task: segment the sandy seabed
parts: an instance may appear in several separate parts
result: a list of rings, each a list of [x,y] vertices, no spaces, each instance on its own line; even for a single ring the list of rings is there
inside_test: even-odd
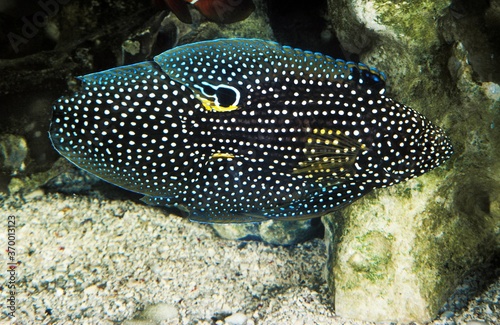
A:
[[[15,216],[15,260],[19,261],[16,270],[16,319],[10,319],[8,315],[8,254],[0,254],[1,269],[0,282],[5,283],[0,292],[1,323],[34,324],[173,324],[369,324],[373,323],[350,320],[335,315],[324,277],[326,250],[324,242],[318,239],[290,247],[272,246],[264,243],[231,241],[218,238],[209,226],[195,223],[175,216],[167,216],[162,210],[127,201],[105,200],[83,196],[68,196],[38,193],[28,201],[14,198],[5,199],[0,209],[4,222],[0,244],[4,252],[8,250],[7,231],[7,216]],[[440,317],[432,324],[500,324],[500,279],[464,302],[467,293],[476,289],[477,279],[471,278],[448,302]]]

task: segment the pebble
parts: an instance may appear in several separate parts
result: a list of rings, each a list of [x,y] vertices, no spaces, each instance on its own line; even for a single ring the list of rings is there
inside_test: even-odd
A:
[[[63,289],[59,287],[57,288],[56,288],[55,292],[55,296],[58,297],[62,296],[63,294],[64,296],[64,289]]]
[[[44,190],[40,189],[38,189],[29,193],[23,197],[26,201],[29,201],[42,198],[45,194]]]
[[[146,307],[141,316],[147,319],[158,322],[173,319],[178,317],[178,311],[176,307],[172,305],[164,303],[158,303],[160,304],[153,305]]]
[[[245,325],[247,322],[248,318],[245,314],[241,313],[235,313],[229,316],[224,319],[225,323],[229,325]]]
[[[99,288],[95,285],[90,285],[89,287],[85,288],[83,292],[88,295],[92,295],[96,293],[97,293],[98,289]]]

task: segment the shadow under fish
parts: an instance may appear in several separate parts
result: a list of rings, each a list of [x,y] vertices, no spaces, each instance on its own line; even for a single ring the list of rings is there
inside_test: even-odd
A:
[[[346,206],[374,189],[389,186],[423,174],[445,162],[453,152],[452,145],[442,130],[416,111],[385,96],[385,75],[374,68],[280,45],[274,42],[255,39],[221,39],[180,46],[156,56],[153,61],[140,63],[82,76],[79,91],[61,98],[54,104],[50,135],[54,148],[75,165],[117,186],[145,195],[143,201],[153,205],[176,207],[188,212],[190,219],[202,222],[250,222],[270,219],[293,220],[313,218]]]

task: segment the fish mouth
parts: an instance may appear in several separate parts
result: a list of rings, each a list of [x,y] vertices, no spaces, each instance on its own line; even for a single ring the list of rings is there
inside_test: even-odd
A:
[[[445,135],[444,131],[440,130],[439,131],[434,138],[434,150],[438,161],[437,165],[441,164],[453,156],[454,150],[451,140],[448,136]]]
[[[417,146],[411,146],[406,153],[409,156],[417,154],[417,159],[402,159],[394,166],[383,168],[385,177],[392,185],[421,175],[445,163],[453,155],[453,146],[451,140],[441,129],[435,128],[430,128],[417,139]]]

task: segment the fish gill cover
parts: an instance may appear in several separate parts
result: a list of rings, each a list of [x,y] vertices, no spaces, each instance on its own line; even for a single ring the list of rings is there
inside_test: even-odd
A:
[[[374,189],[389,186],[423,174],[446,161],[453,151],[450,141],[441,129],[417,112],[385,96],[385,74],[365,65],[352,63],[258,39],[221,39],[180,46],[158,55],[153,62],[140,63],[82,76],[80,90],[68,96],[62,97],[54,104],[50,138],[57,151],[77,166],[117,186],[146,195],[142,200],[150,204],[175,207],[188,211],[190,219],[202,222],[247,222],[271,219],[292,220],[314,218],[347,205]]]

